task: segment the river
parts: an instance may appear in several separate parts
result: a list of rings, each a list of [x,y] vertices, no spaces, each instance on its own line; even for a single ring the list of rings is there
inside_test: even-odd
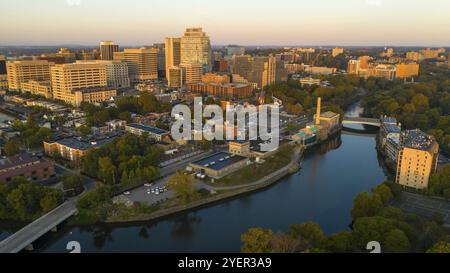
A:
[[[55,234],[48,234],[36,242],[37,252],[66,252],[66,244],[70,241],[79,241],[83,252],[239,252],[241,244],[240,235],[251,227],[271,228],[274,232],[285,231],[290,225],[311,221],[319,223],[327,234],[349,229],[351,218],[350,214],[353,198],[360,192],[369,190],[376,185],[384,181],[386,177],[377,157],[375,138],[371,136],[342,135],[326,143],[307,152],[304,157],[301,171],[284,179],[268,189],[210,206],[146,223],[125,225],[96,225],[88,227],[64,227]],[[358,104],[349,109],[348,115],[358,116],[362,110]]]

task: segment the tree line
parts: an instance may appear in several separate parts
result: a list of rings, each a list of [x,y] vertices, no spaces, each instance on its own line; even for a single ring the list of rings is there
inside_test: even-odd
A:
[[[350,231],[343,231],[329,236],[325,235],[319,224],[312,222],[291,225],[287,231],[275,233],[271,229],[253,228],[241,235],[242,246],[241,251],[245,253],[314,253],[335,252],[339,253],[366,252],[366,244],[371,241],[379,241],[383,252],[450,252],[450,239],[442,225],[442,219],[437,216],[430,221],[413,214],[404,213],[399,209],[390,205],[392,200],[399,194],[399,186],[390,182],[386,182],[372,189],[371,193],[360,193],[354,200],[351,213],[353,220]]]

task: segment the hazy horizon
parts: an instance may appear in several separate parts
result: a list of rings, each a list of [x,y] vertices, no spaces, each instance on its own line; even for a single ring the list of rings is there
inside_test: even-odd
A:
[[[291,0],[249,0],[245,1],[231,0],[149,0],[41,0],[37,1],[21,0],[3,2],[0,29],[0,37],[7,37],[0,42],[1,46],[52,46],[63,45],[86,46],[97,46],[101,40],[112,40],[120,45],[137,46],[163,42],[165,37],[181,37],[186,27],[199,26],[210,36],[212,44],[216,46],[235,44],[246,46],[330,46],[334,45],[352,47],[362,46],[425,47],[450,47],[450,17],[447,13],[450,9],[450,1],[442,0],[421,1],[417,0],[318,0],[313,1]]]

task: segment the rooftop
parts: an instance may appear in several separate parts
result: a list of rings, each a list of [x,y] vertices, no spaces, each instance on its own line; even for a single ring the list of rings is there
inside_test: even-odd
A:
[[[428,150],[432,147],[435,142],[434,138],[432,136],[425,133],[418,129],[414,129],[416,130],[408,130],[403,132],[402,135],[402,144],[404,147],[416,149],[421,150]]]
[[[389,124],[383,124],[382,126],[386,132],[391,133],[399,133],[401,132],[401,128],[399,126],[388,123]]]
[[[28,164],[35,162],[39,162],[41,160],[37,157],[26,153],[22,153],[20,154],[0,159],[0,171],[10,168],[14,166]]]
[[[336,115],[340,115],[338,114],[330,111],[326,111],[328,112],[321,113],[321,117],[326,118],[332,118],[338,116]]]
[[[130,127],[146,131],[153,134],[162,135],[168,134],[168,131],[155,127],[141,124],[135,123],[133,123],[126,126]]]
[[[382,123],[384,123],[397,124],[397,119],[393,117],[383,117],[382,119]]]
[[[236,155],[226,152],[219,152],[199,160],[192,162],[192,164],[205,167],[205,168],[209,168],[217,171],[227,167],[243,160],[247,160],[247,158],[242,156]]]

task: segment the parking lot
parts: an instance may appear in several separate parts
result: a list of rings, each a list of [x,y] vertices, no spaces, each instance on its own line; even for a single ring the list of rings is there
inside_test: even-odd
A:
[[[167,191],[161,192],[158,194],[152,193],[151,190],[157,187],[162,187],[166,185],[168,178],[169,177],[165,177],[151,184],[151,186],[143,186],[130,191],[129,190],[129,194],[123,194],[126,198],[132,202],[138,202],[142,203],[146,202],[150,206],[173,197],[174,197],[174,192],[167,189]]]

